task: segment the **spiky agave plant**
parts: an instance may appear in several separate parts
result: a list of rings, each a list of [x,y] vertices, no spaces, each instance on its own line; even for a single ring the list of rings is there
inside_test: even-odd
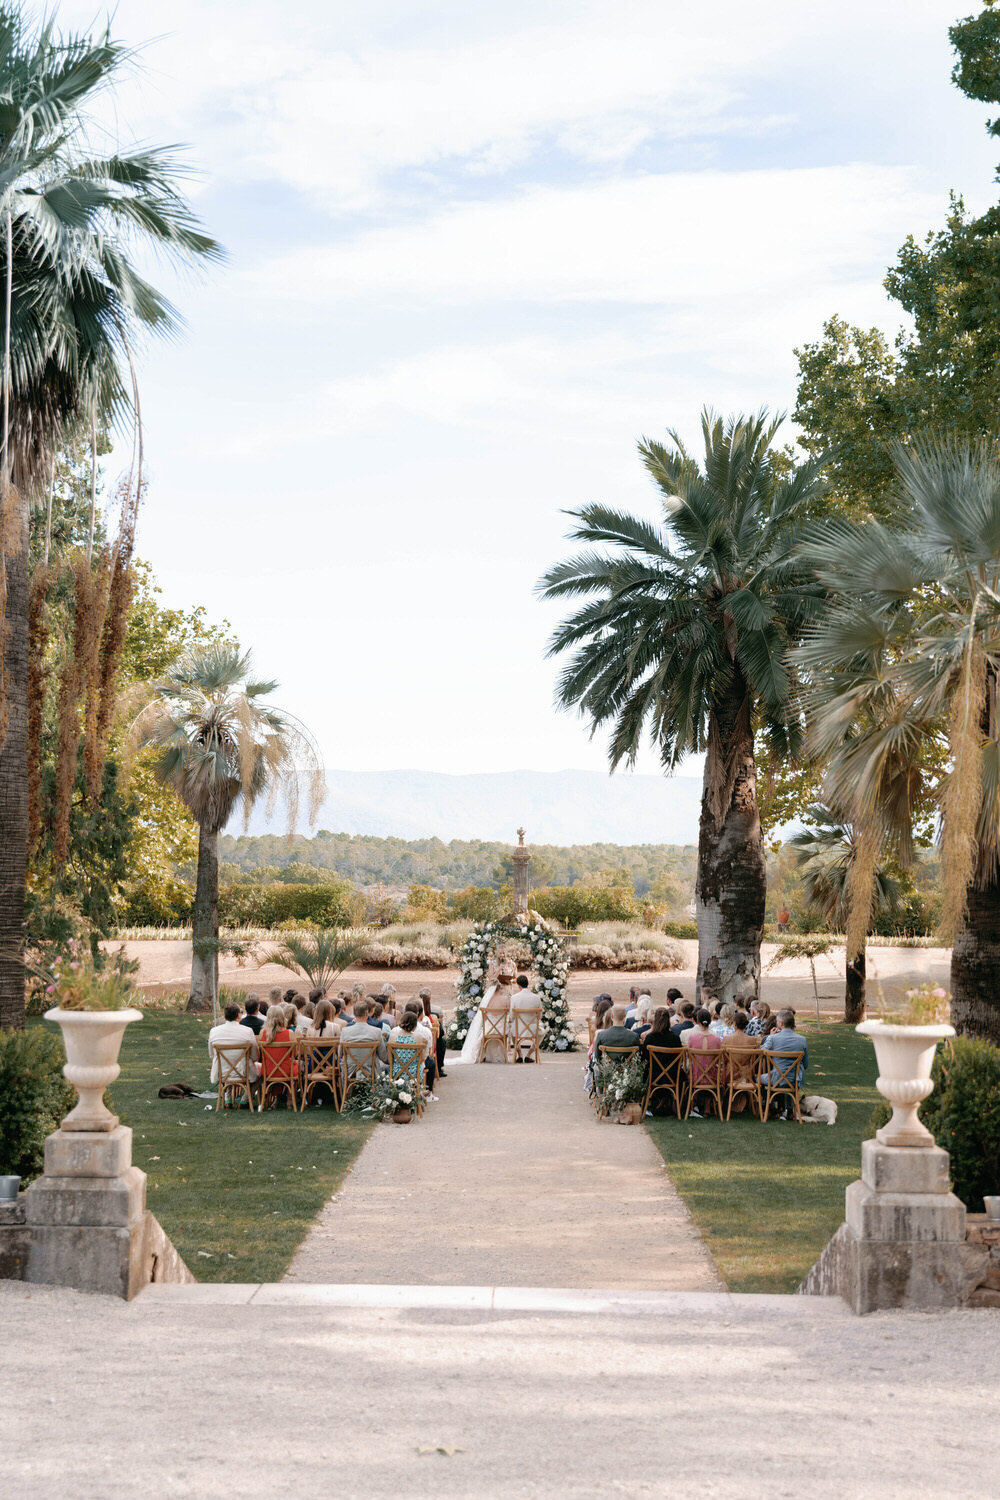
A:
[[[157,778],[178,793],[200,826],[196,893],[192,916],[193,952],[189,1010],[210,1010],[218,989],[218,836],[241,803],[246,827],[252,808],[264,797],[272,809],[279,793],[284,791],[290,833],[298,818],[300,778],[306,778],[309,796],[308,819],[313,825],[326,788],[320,752],[309,731],[294,717],[266,701],[278,683],[251,678],[251,655],[223,642],[191,648],[167,675],[152,685],[152,699],[133,721],[129,738],[132,749],[153,749]]]
[[[344,970],[356,961],[372,938],[371,929],[320,929],[310,934],[289,934],[280,947],[268,953],[267,959],[306,977],[312,987],[328,989]]]

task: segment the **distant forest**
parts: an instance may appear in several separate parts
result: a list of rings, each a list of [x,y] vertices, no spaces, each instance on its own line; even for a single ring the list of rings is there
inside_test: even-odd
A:
[[[265,881],[308,878],[311,872],[333,872],[360,886],[379,884],[394,886],[425,884],[447,891],[494,884],[509,877],[511,844],[500,842],[427,839],[411,840],[321,832],[312,837],[269,835],[219,838],[219,855],[225,877],[251,876]],[[532,845],[532,885],[565,885],[626,869],[639,896],[666,884],[693,893],[696,861],[696,846],[646,845],[630,846],[604,843],[572,846]]]

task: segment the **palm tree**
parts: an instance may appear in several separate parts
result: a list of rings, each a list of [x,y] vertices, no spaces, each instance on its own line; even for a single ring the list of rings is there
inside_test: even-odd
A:
[[[805,817],[812,826],[794,835],[790,840],[809,902],[835,930],[846,930],[848,926],[852,872],[862,857],[862,831],[849,821],[839,819],[825,806],[817,804],[806,809]],[[863,940],[860,949],[854,952],[847,945],[844,1021],[852,1024],[863,1021],[866,1009],[866,945]],[[882,866],[873,871],[873,904],[876,912],[889,911],[897,904],[900,892],[899,882]]]
[[[830,761],[826,780],[837,806],[844,807],[869,840],[868,869],[880,848],[894,849],[903,864],[912,860],[912,825],[916,801],[929,795],[937,805],[941,831],[943,882],[942,939],[952,942],[952,1019],[958,1030],[1000,1042],[1000,482],[1000,448],[995,442],[953,439],[922,443],[896,453],[898,522],[831,523],[807,553],[832,598],[827,610],[810,626],[797,655],[811,682],[811,735],[816,755]],[[938,777],[928,773],[928,744],[945,738],[951,771]],[[851,914],[858,930],[868,921],[871,880],[858,881],[858,911]]]
[[[263,795],[273,802],[279,790],[285,790],[291,832],[296,820],[300,776],[308,775],[310,788],[310,823],[314,822],[325,787],[319,750],[305,728],[288,714],[263,701],[278,684],[250,678],[251,658],[229,644],[214,643],[192,648],[164,678],[153,684],[154,697],[133,722],[130,738],[133,748],[153,748],[157,778],[178,793],[199,825],[197,881],[192,917],[193,937],[192,972],[188,1010],[212,1010],[218,991],[218,836],[241,802],[246,823],[254,806]]]
[[[699,939],[698,983],[726,998],[758,989],[766,888],[765,859],[758,809],[754,731],[761,731],[772,755],[793,755],[800,733],[793,681],[787,663],[788,648],[819,594],[793,552],[805,519],[823,492],[818,459],[797,467],[773,450],[780,419],[734,417],[725,422],[706,411],[702,419],[705,455],[702,469],[672,432],[669,446],[643,439],[638,451],[662,498],[662,526],[597,504],[580,509],[572,537],[588,544],[610,544],[611,551],[589,550],[553,568],[539,584],[546,599],[587,596],[587,602],[555,631],[549,653],[574,652],[558,684],[561,705],[579,707],[596,729],[611,724],[610,765],[634,764],[645,728],[669,772],[689,753],[705,752],[696,893]]]
[[[146,150],[94,157],[86,135],[87,115],[131,58],[111,37],[57,34],[50,19],[31,29],[11,0],[0,0],[0,270],[3,274],[2,452],[0,459],[0,1027],[24,1024],[23,920],[27,840],[28,522],[31,505],[41,502],[55,451],[72,430],[124,417],[130,404],[129,348],[146,330],[169,334],[177,321],[171,306],[134,268],[133,255],[154,247],[188,264],[219,255],[219,246],[201,231],[175,184],[179,167],[169,152]]]
[[[309,934],[288,934],[281,947],[268,953],[268,960],[308,977],[311,987],[327,990],[344,970],[355,962],[371,939],[370,929],[321,929]]]

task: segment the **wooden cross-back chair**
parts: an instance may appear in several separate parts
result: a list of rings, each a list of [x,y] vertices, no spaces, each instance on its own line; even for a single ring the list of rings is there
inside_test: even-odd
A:
[[[478,1062],[482,1062],[485,1057],[488,1043],[498,1041],[501,1047],[503,1060],[508,1062],[508,1010],[491,1011],[481,1006],[480,1012],[483,1022],[483,1031],[480,1043]]]
[[[259,1099],[258,1108],[261,1112],[270,1099],[285,1095],[290,1109],[297,1108],[297,1041],[293,1039],[286,1042],[261,1043],[260,1049],[262,1072],[259,1084]]]
[[[419,1042],[400,1040],[387,1042],[388,1062],[388,1075],[390,1080],[404,1080],[410,1083],[414,1090],[417,1113],[422,1114],[426,1105],[424,1082],[424,1065]]]
[[[379,1044],[375,1038],[355,1041],[345,1041],[342,1034],[340,1044],[340,1109],[342,1110],[356,1087],[362,1081],[374,1086],[376,1080],[377,1052]]]
[[[541,1063],[541,1028],[542,1018],[541,1011],[525,1011],[511,1010],[508,1028],[508,1042],[512,1059],[516,1061],[519,1056],[527,1054],[537,1063]]]
[[[596,1032],[596,1019],[592,1011],[587,1017],[588,1031],[588,1050],[593,1048]]]
[[[684,1048],[648,1046],[645,1050],[649,1064],[649,1074],[643,1108],[644,1117],[653,1102],[666,1096],[672,1103],[677,1116],[681,1118],[687,1080],[684,1065]]]
[[[217,1109],[230,1108],[234,1097],[244,1097],[250,1110],[254,1108],[254,1092],[258,1085],[251,1056],[254,1041],[251,1037],[245,1042],[212,1043],[212,1051],[217,1062],[218,1080]]]
[[[689,1117],[697,1094],[699,1101],[698,1109],[703,1113],[702,1105],[709,1101],[714,1104],[717,1116],[721,1120],[724,1114],[723,1090],[726,1073],[723,1049],[695,1048],[686,1045],[683,1049],[687,1079],[687,1094],[685,1118]]]
[[[797,1122],[802,1123],[797,1075],[803,1059],[801,1053],[762,1049],[758,1089],[760,1119],[765,1122],[768,1118],[772,1101],[781,1096],[791,1100]],[[783,1066],[776,1067],[777,1062]]]
[[[299,1111],[305,1107],[313,1093],[324,1086],[331,1091],[335,1107],[339,1108],[340,1071],[339,1066],[339,1041],[333,1032],[328,1036],[313,1038],[299,1038],[296,1043],[296,1051],[299,1064]]]
[[[726,1116],[727,1123],[731,1118],[734,1101],[739,1096],[745,1096],[749,1102],[751,1112],[759,1118],[761,1112],[760,1079],[762,1058],[767,1056],[758,1048],[726,1048],[722,1050],[726,1061],[725,1087],[727,1097]]]
[[[595,1053],[595,1062],[600,1057],[607,1058],[620,1064],[624,1061],[634,1056],[639,1050],[638,1046],[625,1046],[603,1045]],[[605,1096],[604,1100],[598,1095],[596,1101],[598,1116],[603,1117],[610,1113],[613,1104]]]

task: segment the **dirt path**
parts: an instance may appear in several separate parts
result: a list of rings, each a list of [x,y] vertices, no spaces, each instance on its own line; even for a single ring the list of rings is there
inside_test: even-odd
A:
[[[324,1208],[292,1263],[285,1280],[304,1282],[400,1283],[708,1291],[721,1289],[717,1270],[644,1129],[597,1122],[582,1090],[582,1056],[547,1057],[541,1066],[451,1066],[439,1087],[440,1102],[429,1104],[423,1119],[405,1127],[379,1126],[341,1190]]]

